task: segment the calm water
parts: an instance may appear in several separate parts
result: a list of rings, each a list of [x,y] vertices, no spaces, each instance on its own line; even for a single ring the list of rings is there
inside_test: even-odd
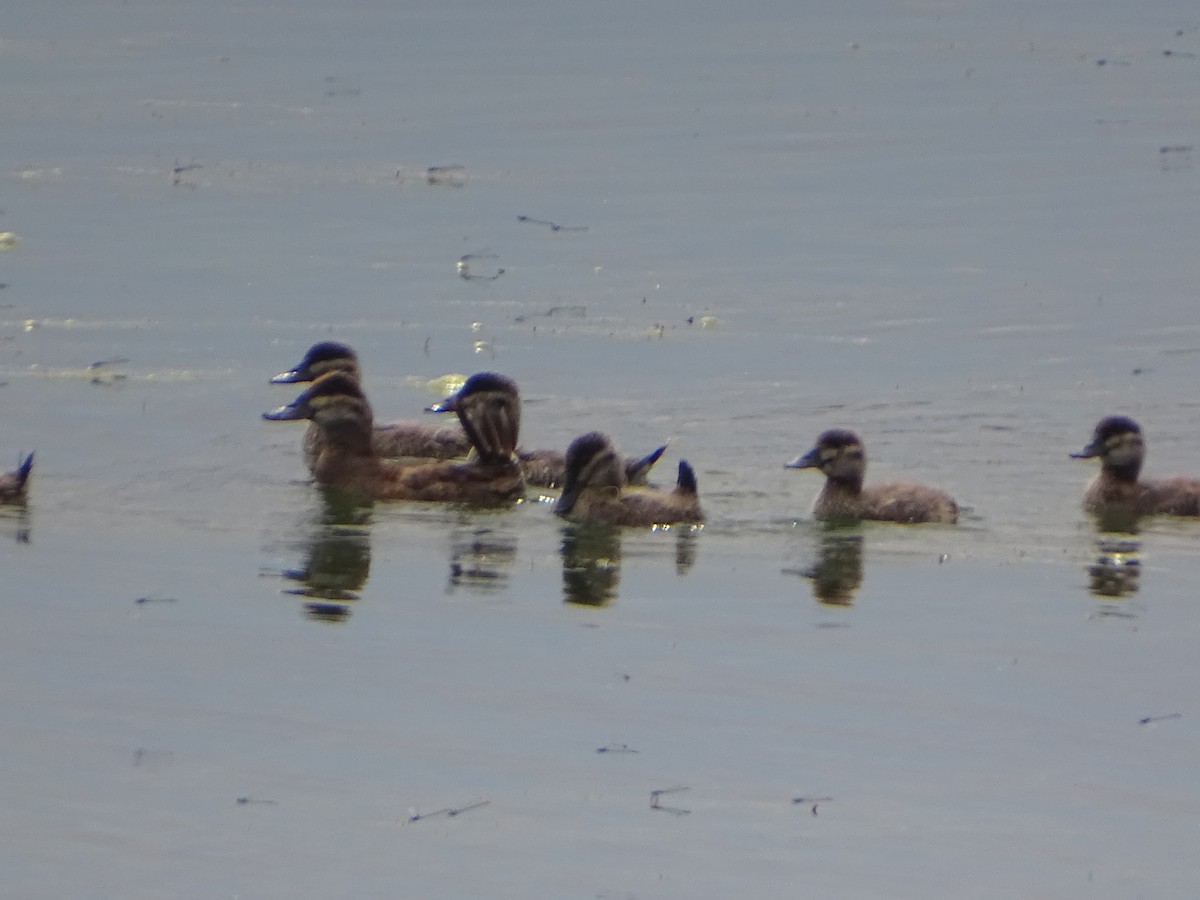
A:
[[[447,4],[437,7],[63,3],[9,10],[0,29],[0,228],[21,238],[0,256],[0,461],[38,450],[30,508],[0,512],[2,584],[0,858],[11,897],[642,897],[795,896],[1195,896],[1198,639],[1196,524],[1162,520],[1126,536],[1100,536],[1078,507],[1093,466],[1068,460],[1104,413],[1128,412],[1147,428],[1150,472],[1200,471],[1196,439],[1200,21],[1192,3],[866,3],[833,12],[787,6]],[[296,393],[265,381],[327,335],[356,346],[379,417],[417,416],[441,375],[497,368],[523,387],[523,444],[561,447],[582,430],[606,429],[631,453],[671,440],[658,480],[669,482],[680,455],[695,464],[710,522],[701,532],[607,534],[563,529],[545,497],[500,514],[417,506],[331,509],[305,480],[298,427],[258,419]],[[950,489],[969,509],[959,527],[826,533],[807,519],[820,477],[782,467],[833,425],[858,429],[872,458],[869,479],[908,474]]]

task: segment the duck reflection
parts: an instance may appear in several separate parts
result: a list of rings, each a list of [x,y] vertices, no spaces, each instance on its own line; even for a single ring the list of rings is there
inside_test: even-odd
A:
[[[686,575],[695,564],[697,548],[697,535],[701,529],[684,525],[682,526],[674,526],[673,530],[676,532],[675,559],[676,574],[680,576]]]
[[[369,576],[371,559],[370,533],[371,509],[348,501],[334,492],[322,492],[322,506],[307,522],[309,533],[305,546],[305,560],[301,567],[283,570],[283,577],[297,583],[295,587],[285,589],[285,593],[308,599],[304,606],[305,614],[316,621],[339,622],[348,618],[353,603],[358,600]]]
[[[785,570],[785,573],[797,574],[811,581],[814,598],[821,604],[835,606],[850,606],[863,580],[863,537],[859,528],[834,525],[822,525],[820,529],[816,560],[807,568],[796,570]]]
[[[8,505],[0,506],[0,534],[13,539],[17,544],[31,544],[31,520],[27,507],[23,505]]]
[[[515,533],[488,527],[465,524],[451,533],[449,591],[461,588],[477,592],[488,593],[501,591],[507,587],[510,575],[515,563],[517,552],[517,541]]]
[[[1091,594],[1100,599],[1110,600],[1130,597],[1139,590],[1142,567],[1140,558],[1141,542],[1127,533],[1119,535],[1103,535],[1097,541],[1098,554],[1095,560],[1085,567]]]
[[[620,578],[621,548],[621,535],[619,527],[589,522],[567,524],[562,530],[563,540],[561,547],[564,603],[592,606],[604,606],[616,599]],[[681,553],[688,555],[677,546],[677,572]],[[694,560],[694,548],[690,551]]]

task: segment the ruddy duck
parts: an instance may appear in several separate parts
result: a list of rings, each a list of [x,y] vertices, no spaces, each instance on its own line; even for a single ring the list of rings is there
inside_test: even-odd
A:
[[[408,420],[402,420],[386,424],[375,424],[372,436],[372,442],[378,455],[385,458],[408,457],[443,459],[451,459],[465,456],[471,450],[470,441],[458,425],[446,425]],[[295,367],[271,377],[270,382],[275,384],[309,382],[332,372],[341,372],[361,381],[361,373],[356,352],[347,344],[331,341],[324,341],[313,345]],[[303,445],[306,462],[311,470],[320,452],[320,429],[314,422],[306,432]]]
[[[698,496],[698,487],[694,469],[684,460],[680,461],[676,488],[671,492],[628,486],[624,461],[608,437],[598,432],[591,432],[575,439],[567,449],[565,485],[555,508],[556,514],[573,521],[585,521],[611,525],[644,526],[703,523],[704,519]]]
[[[787,468],[818,468],[828,479],[814,504],[813,513],[818,520],[851,522],[863,519],[907,523],[939,523],[952,524],[957,521],[958,509],[956,502],[945,492],[915,482],[901,481],[863,487],[866,464],[865,451],[860,440],[853,432],[838,429],[824,432],[810,451],[786,464]]]
[[[270,420],[310,419],[320,430],[319,451],[311,470],[320,484],[358,498],[376,500],[454,501],[481,504],[504,504],[523,497],[526,485],[514,456],[520,421],[520,400],[515,383],[501,375],[485,372],[471,376],[455,396],[448,399],[475,451],[469,462],[432,461],[428,463],[404,464],[382,459],[372,443],[372,411],[357,379],[345,373],[335,372],[322,376],[290,404],[263,415]]]
[[[1181,476],[1159,479],[1138,480],[1146,452],[1143,434],[1137,423],[1125,416],[1108,416],[1096,425],[1090,444],[1070,457],[1080,459],[1101,458],[1101,470],[1086,490],[1083,503],[1085,510],[1094,514],[1123,513],[1135,516],[1156,514],[1186,516],[1200,516],[1200,479]]]
[[[9,504],[21,504],[26,500],[29,476],[32,468],[34,455],[31,451],[14,471],[0,474],[0,503]]]

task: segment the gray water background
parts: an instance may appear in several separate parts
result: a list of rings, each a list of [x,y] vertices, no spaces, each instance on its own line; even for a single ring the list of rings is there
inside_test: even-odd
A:
[[[1128,412],[1147,428],[1150,472],[1199,471],[1195,406],[1200,14],[1188,3],[538,4],[296,4],[59,3],[11,8],[0,25],[0,227],[21,237],[0,259],[0,460],[38,450],[30,509],[0,512],[0,705],[5,723],[0,831],[6,891],[14,897],[574,896],[601,897],[795,896],[1194,896],[1196,889],[1197,526],[1157,520],[1134,536],[1100,536],[1078,507],[1093,466],[1068,460],[1104,413]],[[576,604],[572,539],[541,501],[502,514],[394,504],[358,516],[328,510],[305,478],[297,427],[258,421],[295,392],[265,382],[327,336],[356,346],[379,417],[413,416],[439,394],[431,379],[493,367],[522,385],[524,445],[562,447],[580,431],[603,428],[632,452],[671,442],[657,476],[667,482],[680,455],[695,464],[710,523],[698,534],[627,532],[581,552],[597,606]],[[862,433],[875,479],[906,474],[950,489],[969,510],[957,529],[866,526],[847,545],[808,521],[820,477],[781,467],[833,425]],[[830,559],[846,605],[817,602],[813,573]]]

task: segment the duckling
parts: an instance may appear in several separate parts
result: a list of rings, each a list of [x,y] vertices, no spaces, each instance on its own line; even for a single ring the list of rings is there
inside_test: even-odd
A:
[[[527,484],[536,487],[559,487],[565,483],[567,463],[565,453],[555,450],[538,450],[526,451],[518,450],[517,457]],[[622,461],[628,485],[644,485],[649,472],[668,447],[664,444],[640,458],[625,457]],[[426,407],[426,412],[433,413],[454,412],[453,397],[446,400]]]
[[[407,464],[381,459],[372,441],[372,410],[357,379],[341,371],[320,376],[293,403],[262,415],[269,420],[310,419],[320,430],[319,451],[312,469],[316,482],[360,499],[381,500],[455,501],[482,504],[502,504],[524,497],[525,483],[513,456],[519,430],[520,402],[516,385],[509,378],[493,373],[479,373],[468,379],[451,403],[474,449],[474,459],[464,463],[445,461]]]
[[[27,493],[28,481],[33,462],[34,455],[31,451],[25,458],[15,471],[0,474],[0,503],[9,504],[19,504],[24,503]]]
[[[407,457],[450,459],[465,456],[471,449],[469,440],[458,425],[442,425],[406,420],[374,425],[372,441],[379,456],[388,458]],[[356,352],[347,344],[331,341],[322,341],[310,347],[301,361],[293,368],[273,376],[269,382],[274,384],[310,382],[329,372],[341,372],[361,381],[361,373]],[[312,422],[305,435],[303,445],[305,458],[311,470],[320,452],[320,428]]]
[[[936,523],[953,524],[957,522],[958,507],[953,498],[943,491],[909,481],[901,481],[862,487],[867,463],[862,441],[851,431],[836,429],[824,432],[810,451],[786,464],[787,468],[819,468],[825,475],[827,480],[814,505],[814,517],[824,521],[853,521],[864,519],[905,523]]]
[[[696,475],[685,459],[680,461],[676,488],[670,492],[644,488],[628,489],[625,462],[608,437],[598,432],[592,432],[576,438],[566,452],[565,486],[555,508],[556,514],[573,521],[586,521],[612,525],[642,526],[703,523],[704,515],[699,502]]]
[[[1200,479],[1178,476],[1162,479],[1138,480],[1146,452],[1142,431],[1137,423],[1125,416],[1109,416],[1099,422],[1088,445],[1070,457],[1078,459],[1101,458],[1101,470],[1086,490],[1083,505],[1086,511],[1097,514],[1122,513],[1133,515],[1162,515],[1200,516]]]

